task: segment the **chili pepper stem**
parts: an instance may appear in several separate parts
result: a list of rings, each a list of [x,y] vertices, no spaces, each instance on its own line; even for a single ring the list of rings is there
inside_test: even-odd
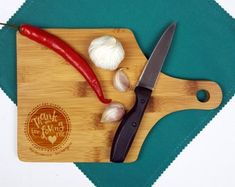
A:
[[[1,25],[11,28],[18,30],[18,26],[11,24],[1,23],[0,21],[0,25]]]

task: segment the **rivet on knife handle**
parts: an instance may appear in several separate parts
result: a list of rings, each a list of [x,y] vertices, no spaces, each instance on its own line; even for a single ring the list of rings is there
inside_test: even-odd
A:
[[[118,128],[113,141],[113,144],[111,152],[111,156],[110,160],[113,162],[123,162],[128,152],[136,134],[141,121],[146,107],[151,96],[152,90],[142,87],[137,86],[135,89],[136,99],[135,105],[133,107],[124,117],[121,123]]]

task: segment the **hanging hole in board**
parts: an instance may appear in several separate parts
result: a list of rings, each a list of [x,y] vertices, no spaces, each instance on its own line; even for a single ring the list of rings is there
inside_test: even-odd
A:
[[[208,91],[206,90],[198,90],[196,94],[197,100],[201,102],[206,102],[210,99],[210,95]]]

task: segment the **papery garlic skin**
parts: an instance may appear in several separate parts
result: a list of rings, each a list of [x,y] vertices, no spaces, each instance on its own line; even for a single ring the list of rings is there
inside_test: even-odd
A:
[[[116,102],[112,102],[114,103],[109,104],[104,111],[102,115],[101,120],[100,122],[102,123],[106,123],[119,121],[123,117],[125,113],[125,109],[124,105],[121,105],[123,104]]]
[[[113,83],[114,89],[115,87],[118,91],[122,92],[126,92],[129,88],[130,86],[130,82],[128,77],[125,72],[121,69],[119,69],[119,71],[118,69],[114,75],[113,79]]]
[[[119,65],[124,58],[125,56],[125,52],[122,45],[119,40],[112,36],[107,35],[96,38],[92,41],[90,45],[88,50],[89,56],[93,63],[98,67],[109,70],[113,70],[117,69]]]

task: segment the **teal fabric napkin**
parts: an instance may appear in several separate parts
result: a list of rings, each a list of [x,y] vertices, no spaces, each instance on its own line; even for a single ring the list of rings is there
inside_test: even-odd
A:
[[[98,186],[150,186],[154,182],[181,151],[206,125],[215,115],[219,110],[231,97],[235,91],[235,21],[212,0],[148,0],[144,1],[140,0],[105,0],[101,1],[97,0],[59,0],[55,1],[47,0],[36,1],[32,0],[28,0],[20,10],[13,16],[9,22],[13,24],[29,23],[40,27],[79,28],[97,28],[124,27],[132,29],[142,50],[148,58],[152,51],[155,43],[166,27],[173,21],[177,21],[177,29],[172,48],[164,67],[163,72],[172,76],[189,79],[204,79],[216,81],[221,85],[224,94],[222,106],[215,110],[208,111],[190,110],[175,113],[164,118],[152,129],[143,146],[138,161],[128,164],[75,163],[89,178],[92,182]],[[16,52],[15,31],[5,28],[0,31],[0,86],[13,101],[17,104],[16,89]]]

